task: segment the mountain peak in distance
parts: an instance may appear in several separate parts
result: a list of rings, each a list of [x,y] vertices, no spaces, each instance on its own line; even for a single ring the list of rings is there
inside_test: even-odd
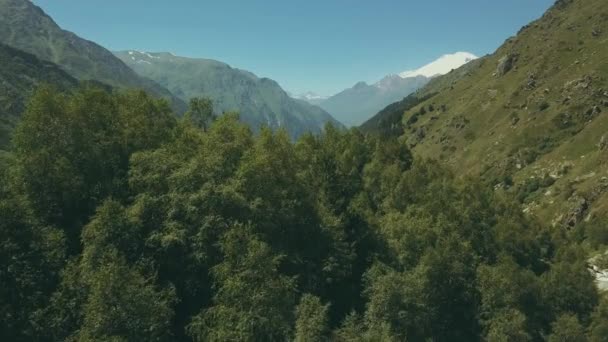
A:
[[[416,70],[405,71],[399,74],[402,78],[406,78],[418,76],[423,76],[431,78],[440,75],[448,74],[451,70],[456,69],[469,62],[478,58],[476,55],[468,52],[457,52],[452,54],[447,54],[442,56],[436,60]]]

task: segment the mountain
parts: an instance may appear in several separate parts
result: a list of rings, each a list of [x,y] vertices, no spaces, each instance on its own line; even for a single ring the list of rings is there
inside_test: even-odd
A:
[[[214,101],[214,106],[218,114],[227,111],[239,111],[241,119],[255,129],[263,125],[273,128],[285,127],[292,137],[296,137],[305,132],[319,132],[327,121],[339,125],[339,123],[323,110],[304,101],[291,98],[275,81],[267,78],[259,78],[251,72],[234,68],[224,63],[214,60],[189,58],[176,56],[170,53],[154,53],[131,51],[115,52],[116,56],[138,73],[157,82],[185,101],[193,97],[208,96]]]
[[[150,80],[139,76],[110,52],[104,48],[90,41],[83,39],[72,33],[62,29],[41,9],[28,0],[0,0],[0,42],[36,56],[40,59],[55,63],[72,76],[81,80],[95,80],[114,87],[123,88],[141,88],[154,95],[172,100],[173,108],[182,113],[185,109],[185,103],[172,95],[169,91]]]
[[[331,114],[338,120],[348,126],[358,126],[388,104],[399,100],[427,83],[429,79],[423,76],[407,78],[402,78],[397,75],[391,75],[372,85],[362,82],[357,83],[351,88],[345,90],[325,100],[318,102],[319,106]]]
[[[309,91],[298,95],[291,95],[293,98],[306,101],[307,102],[314,105],[318,105],[325,100],[329,98],[328,96],[319,95],[319,94],[312,92]]]
[[[460,67],[478,58],[478,57],[473,54],[466,52],[457,52],[453,54],[447,54],[442,56],[436,60],[418,69],[409,71],[404,71],[398,75],[404,78],[419,76],[423,76],[431,78],[437,76],[447,74],[452,70]]]
[[[349,126],[356,126],[360,125],[391,103],[398,101],[427,84],[434,77],[445,74],[477,58],[474,54],[464,52],[458,52],[453,54],[445,55],[434,61],[416,70],[403,72],[398,75],[389,75],[372,85],[361,81],[351,88],[345,90],[325,100],[315,102],[340,121]]]
[[[418,156],[440,158],[464,175],[480,176],[499,191],[514,193],[520,200],[524,211],[556,225],[570,227],[599,214],[608,212],[608,78],[608,8],[603,0],[559,0],[541,18],[522,28],[516,36],[510,38],[495,52],[444,76],[433,79],[429,84],[405,100],[391,105],[360,127],[363,131],[391,135],[400,135]]]
[[[40,60],[33,55],[12,48],[0,43],[0,150],[8,145],[11,133],[25,107],[26,100],[36,86],[42,83],[51,84],[61,89],[66,90],[76,85],[79,82],[56,65],[50,62]]]

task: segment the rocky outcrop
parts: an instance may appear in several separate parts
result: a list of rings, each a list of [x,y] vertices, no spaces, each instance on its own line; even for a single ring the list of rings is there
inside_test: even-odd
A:
[[[597,286],[600,291],[608,291],[608,270],[605,266],[608,255],[608,251],[607,253],[598,255],[588,260],[588,268],[592,275],[595,277]]]
[[[563,226],[568,229],[574,228],[577,224],[583,220],[585,214],[589,208],[589,204],[586,198],[580,197],[575,197],[573,200],[574,204],[573,205],[566,215],[563,221]]]
[[[496,74],[499,78],[500,77],[506,74],[513,69],[513,68],[515,61],[515,57],[513,54],[509,54],[504,56],[498,61],[498,64]]]
[[[607,136],[606,134],[602,136],[598,144],[599,149],[600,151],[604,151],[604,150],[608,149],[608,134]]]
[[[426,131],[425,127],[420,127],[408,138],[407,142],[411,149],[412,148],[419,144],[426,136]]]

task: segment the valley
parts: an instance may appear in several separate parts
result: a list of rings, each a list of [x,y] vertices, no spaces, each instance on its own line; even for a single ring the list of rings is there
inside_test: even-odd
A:
[[[399,342],[403,341],[608,342],[608,13],[605,0],[579,0],[491,2],[367,2],[343,4],[328,2],[181,2],[61,2],[49,0],[0,0],[0,341],[194,341]],[[107,48],[61,27],[104,41]]]

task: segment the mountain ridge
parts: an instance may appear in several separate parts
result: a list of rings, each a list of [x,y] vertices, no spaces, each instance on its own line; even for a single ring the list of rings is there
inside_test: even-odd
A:
[[[239,69],[217,60],[176,56],[166,52],[143,52],[131,50],[113,52],[116,56],[142,76],[155,80],[185,102],[194,97],[208,96],[213,100],[217,115],[229,111],[238,111],[241,115],[241,119],[256,130],[265,125],[275,129],[284,127],[293,138],[309,131],[315,133],[320,132],[326,122],[341,126],[333,117],[323,110],[304,101],[293,99],[272,79],[257,76],[251,72]]]
[[[80,37],[72,32],[63,29],[47,14],[39,7],[30,1],[20,0],[0,0],[0,42],[15,48],[34,55],[43,60],[49,61],[59,66],[72,76],[81,80],[95,80],[119,88],[138,88],[143,89],[158,97],[164,97],[171,101],[174,109],[179,113],[184,113],[186,104],[155,82],[139,76],[109,51],[96,43]]]

